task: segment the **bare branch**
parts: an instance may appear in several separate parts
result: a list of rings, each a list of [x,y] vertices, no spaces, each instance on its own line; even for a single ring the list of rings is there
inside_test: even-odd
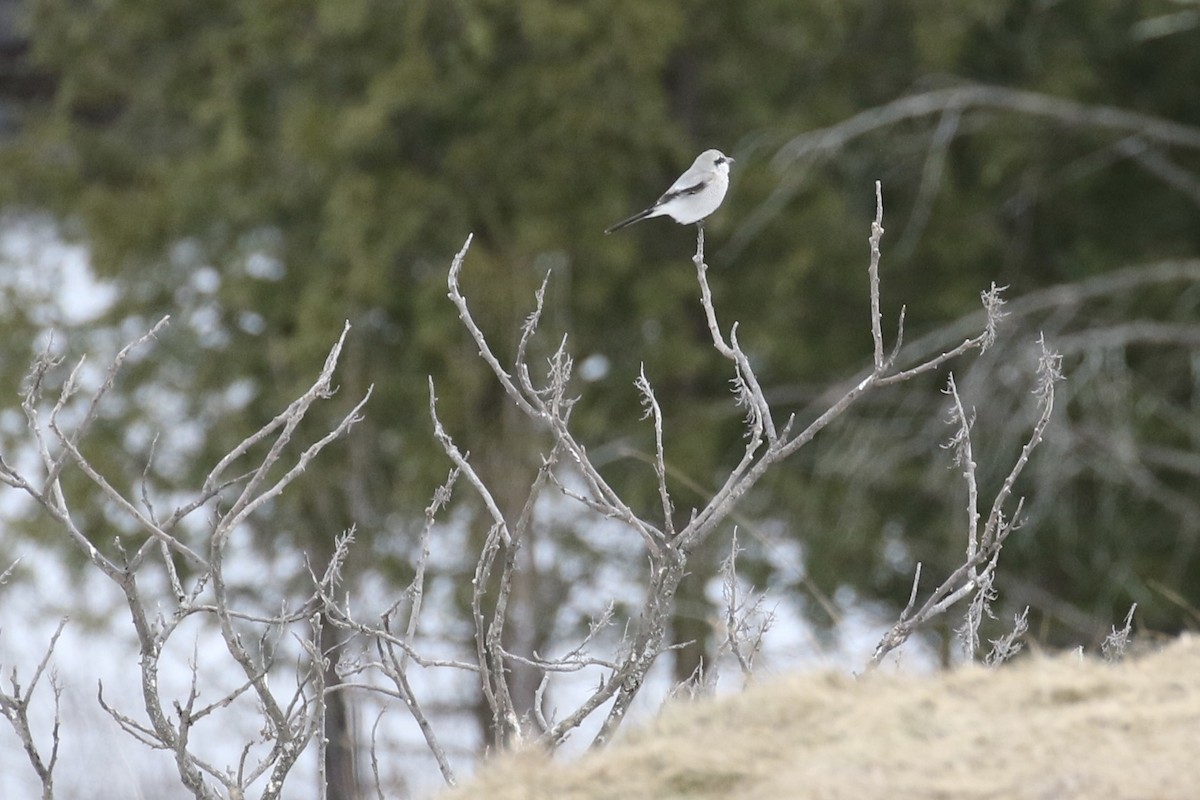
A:
[[[446,431],[437,414],[437,399],[432,378],[429,378],[429,408],[434,427],[434,435],[458,471],[465,475],[469,483],[475,488],[505,543],[511,543],[511,536],[508,531],[507,524],[491,492],[450,436]]]
[[[527,366],[522,362],[516,366],[526,390],[525,394],[502,366],[470,313],[467,302],[459,287],[459,277],[471,240],[469,236],[451,265],[448,283],[450,299],[458,310],[460,318],[477,345],[481,356],[493,371],[505,392],[521,411],[536,423],[548,426],[553,437],[569,457],[570,463],[577,468],[593,496],[587,502],[596,504],[601,513],[624,522],[637,531],[651,549],[657,548],[664,537],[662,532],[638,516],[611,487],[592,463],[583,445],[578,442],[568,427],[569,413],[573,403],[564,396],[570,369],[570,357],[565,350],[565,337],[550,361],[550,383],[545,389],[536,390],[528,379]],[[539,293],[537,310],[525,322],[524,342],[518,350],[522,358],[539,319],[543,292]]]
[[[319,598],[333,624],[359,634],[373,644],[378,660],[357,662],[351,672],[379,671],[392,685],[374,690],[405,703],[420,727],[448,783],[453,780],[448,762],[405,673],[410,662],[451,666],[476,671],[496,742],[511,742],[523,735],[521,715],[532,716],[541,732],[540,742],[557,747],[590,715],[608,707],[593,746],[609,742],[622,723],[658,656],[670,648],[666,639],[677,590],[692,552],[717,530],[764,475],[809,442],[877,386],[902,381],[937,368],[955,356],[991,345],[1002,314],[1000,292],[995,286],[982,294],[986,314],[979,331],[958,345],[899,372],[892,369],[902,351],[904,315],[901,311],[895,344],[889,352],[884,345],[879,273],[883,227],[882,186],[877,183],[868,268],[872,345],[871,367],[803,426],[792,416],[779,428],[748,355],[739,344],[737,323],[723,333],[715,310],[705,262],[703,229],[698,229],[695,263],[702,311],[716,352],[732,363],[736,403],[746,409],[747,443],[742,457],[710,499],[677,531],[668,484],[662,409],[643,369],[634,383],[654,428],[655,449],[646,459],[654,466],[663,526],[661,530],[636,513],[609,484],[569,428],[570,414],[576,400],[566,394],[573,363],[564,335],[548,360],[545,384],[535,383],[527,360],[543,314],[548,274],[536,292],[534,307],[522,325],[513,368],[502,365],[470,311],[459,283],[471,237],[454,258],[448,277],[448,296],[486,363],[515,407],[546,431],[550,441],[517,520],[507,519],[489,488],[439,420],[432,378],[429,387],[434,435],[454,466],[442,500],[438,494],[428,509],[414,579],[402,597],[383,614],[381,628],[354,622],[348,603],[340,608],[332,597],[333,580],[317,581]],[[541,488],[548,483],[599,516],[622,521],[641,536],[649,564],[648,583],[640,610],[632,615],[614,657],[587,653],[599,627],[594,625],[581,643],[556,659],[506,649],[503,641],[517,566],[516,553],[532,526]],[[475,566],[470,598],[475,663],[422,661],[414,649],[434,515],[449,497],[449,484],[461,473],[483,501],[489,523]],[[978,487],[970,491],[971,518],[966,561],[922,602],[918,598],[922,568],[918,565],[909,602],[898,624],[880,646],[879,655],[903,642],[914,629],[966,597],[974,596],[973,607],[985,612],[1001,545],[1016,525],[1002,514],[1006,494],[998,502],[988,539],[979,532]],[[771,617],[762,613],[762,598],[743,594],[736,579],[736,535],[726,574],[727,646],[748,674]],[[603,673],[593,692],[564,717],[546,713],[544,702],[555,675],[596,668]],[[960,464],[974,486],[974,462],[969,441],[970,421],[951,379]],[[531,708],[516,708],[509,669],[518,666],[540,671]],[[392,620],[407,598],[410,612],[403,637],[391,633]],[[960,115],[957,111],[943,116],[946,142],[953,137]],[[564,478],[563,470],[573,470],[583,486]],[[936,152],[926,170],[936,170]]]
[[[954,450],[953,465],[963,468],[962,474],[967,486],[967,539],[966,560],[974,564],[979,545],[979,523],[978,488],[976,472],[977,466],[974,458],[970,432],[974,423],[974,413],[968,415],[963,406],[953,374],[950,374],[945,392],[951,396],[952,402],[949,424],[955,426],[953,436],[942,448]]]
[[[166,315],[145,334],[120,350],[112,362],[100,387],[92,396],[82,420],[69,437],[60,437],[69,450],[75,451],[79,443],[97,417],[101,401],[114,386],[119,372],[133,350],[156,337],[159,332],[168,324],[170,317]],[[83,362],[81,360],[63,387],[59,402],[51,416],[51,427],[58,435],[57,422],[57,415],[67,400],[74,392],[77,385],[76,379]],[[56,484],[65,460],[61,457],[52,462],[44,483],[47,488]]]
[[[923,373],[938,369],[943,364],[972,350],[986,351],[994,343],[999,323],[1007,314],[1002,310],[1005,303],[1001,295],[1006,287],[998,287],[993,283],[989,290],[980,293],[985,312],[984,329],[981,333],[966,339],[956,346],[930,358],[908,369],[881,377],[877,383],[882,386],[903,382]]]
[[[77,436],[68,437],[58,430],[56,423],[52,422],[51,426],[64,448],[78,468],[111,500],[156,540],[166,547],[183,555],[194,565],[202,569],[207,569],[208,565],[207,560],[198,553],[156,525],[151,518],[147,517],[129,500],[110,484],[108,480],[97,471],[80,451],[76,445]]]
[[[645,410],[642,418],[652,417],[655,437],[655,468],[665,529],[669,537],[674,537],[673,509],[666,482],[666,469],[663,442],[663,427],[662,412],[651,386],[645,374],[644,363],[634,384],[642,396],[642,403]]]
[[[874,366],[876,372],[882,372],[886,367],[882,329],[879,265],[881,256],[880,245],[884,230],[882,225],[883,215],[882,185],[880,181],[875,181],[876,205],[876,216],[872,224],[869,240],[870,248],[870,259],[868,268],[872,340],[874,347]]]
[[[307,392],[291,404],[285,414],[281,432],[267,454],[255,469],[240,495],[219,523],[215,536],[220,540],[255,510],[276,497],[303,472],[320,451],[333,441],[343,436],[355,424],[361,420],[360,412],[371,396],[373,386],[368,388],[364,396],[332,431],[306,449],[291,469],[266,491],[258,491],[271,469],[277,463],[295,431],[313,403],[320,399],[327,399],[333,396],[332,377],[349,329],[347,321],[340,337],[331,350],[316,381]]]
[[[1061,378],[1061,357],[1047,348],[1043,339],[1038,339],[1041,349],[1035,390],[1040,414],[1027,441],[996,495],[983,528],[979,529],[978,495],[970,437],[970,422],[951,376],[947,390],[953,399],[951,422],[957,427],[949,447],[955,451],[955,463],[963,468],[963,474],[968,486],[967,552],[963,563],[948,576],[914,612],[917,585],[916,581],[908,604],[897,621],[879,642],[868,666],[872,668],[929,620],[945,612],[964,597],[972,597],[961,631],[966,652],[973,658],[979,647],[979,627],[985,615],[990,615],[990,604],[995,597],[993,582],[1001,549],[1009,534],[1018,528],[1022,505],[1020,501],[1011,518],[1005,519],[1004,508],[1011,496],[1013,487],[1035,448],[1040,444],[1053,410],[1054,386]]]
[[[1028,616],[1029,608],[1027,605],[1020,614],[1013,615],[1013,628],[1007,633],[996,639],[990,641],[993,647],[985,659],[985,663],[989,666],[996,666],[1010,660],[1018,654],[1023,646],[1022,639],[1028,630]]]
[[[432,529],[438,512],[449,503],[455,483],[461,471],[456,465],[449,473],[446,480],[434,493],[431,503],[425,510],[426,521],[423,527],[420,542],[420,551],[414,570],[414,576],[405,593],[410,599],[409,618],[404,639],[409,642],[415,641],[423,601],[425,582],[425,575],[430,555],[430,542],[432,535]],[[406,650],[398,663],[400,671],[406,670],[409,654]]]
[[[492,370],[511,400],[528,416],[535,420],[542,418],[542,413],[528,402],[492,351],[482,332],[475,323],[468,309],[465,297],[461,292],[459,285],[459,279],[466,255],[473,239],[473,234],[468,236],[463,246],[454,258],[448,276],[448,296],[458,310],[460,319],[478,346],[480,355]],[[536,317],[531,317],[531,325],[536,325]]]
[[[798,160],[841,149],[853,140],[873,131],[909,119],[975,108],[999,109],[1054,120],[1071,126],[1106,129],[1119,133],[1134,133],[1148,140],[1189,149],[1200,149],[1200,129],[1156,117],[1109,106],[1090,106],[1065,98],[996,86],[969,85],[912,95],[861,113],[829,128],[809,132],[793,139],[779,151],[775,163],[778,168],[788,167]]]
[[[1132,620],[1138,604],[1133,602],[1125,618],[1123,627],[1119,630],[1114,626],[1101,645],[1102,654],[1107,662],[1113,663],[1122,659],[1127,652],[1132,630]]]
[[[380,711],[373,724],[371,730],[371,744],[369,750],[373,778],[375,786],[377,800],[385,800],[379,769],[377,738],[378,727],[387,709]]]
[[[748,681],[753,671],[754,661],[762,648],[765,635],[775,622],[774,612],[763,612],[763,596],[751,594],[745,597],[739,597],[739,583],[736,570],[737,555],[740,551],[737,540],[737,531],[735,527],[732,537],[730,553],[721,568],[725,613],[726,636],[724,645],[735,656],[744,678]]]
[[[380,666],[383,673],[395,686],[394,696],[403,702],[418,725],[429,749],[435,759],[447,785],[454,786],[456,782],[455,775],[444,748],[441,744],[408,679],[407,670],[407,660],[410,656],[410,652],[405,644],[402,657],[398,659],[395,651],[396,641],[389,636],[374,636],[376,649],[381,659]],[[383,621],[385,633],[389,629],[386,616]]]
[[[745,389],[747,406],[752,415],[753,425],[760,425],[766,433],[768,442],[775,442],[777,435],[770,408],[747,357],[738,345],[736,337],[737,323],[731,328],[729,344],[725,341],[718,324],[710,287],[707,281],[707,265],[704,260],[704,236],[703,227],[697,227],[697,248],[693,260],[697,270],[697,277],[701,292],[701,302],[715,349],[722,355],[734,363],[738,380]]]
[[[49,664],[58,641],[68,621],[63,617],[52,635],[41,660],[35,669],[27,687],[22,689],[15,667],[9,675],[10,692],[0,688],[0,712],[7,720],[22,744],[31,765],[41,783],[43,800],[50,800],[53,796],[53,775],[59,754],[61,717],[60,704],[62,689],[55,675],[51,674],[50,679],[54,707],[49,756],[44,755],[35,742],[28,716],[34,693]],[[12,566],[0,578],[2,584],[11,571]]]
[[[936,129],[932,135],[913,208],[899,241],[896,256],[902,262],[908,260],[915,248],[928,222],[935,198],[941,185],[943,172],[950,146],[959,128],[963,109],[956,107],[949,107],[942,112]]]
[[[1019,455],[996,496],[982,534],[982,544],[986,547],[994,540],[1003,538],[1005,532],[1003,509],[1011,494],[1014,484],[1028,462],[1032,453],[1041,442],[1052,416],[1054,405],[1054,390],[1057,383],[1063,380],[1061,369],[1061,355],[1048,348],[1043,337],[1039,337],[1040,354],[1037,372],[1038,381],[1034,391],[1041,413]]]

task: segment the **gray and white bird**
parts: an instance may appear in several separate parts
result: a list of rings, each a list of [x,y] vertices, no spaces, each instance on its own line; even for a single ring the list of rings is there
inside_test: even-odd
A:
[[[698,223],[711,214],[720,206],[728,189],[729,177],[729,166],[735,160],[714,149],[709,149],[699,155],[688,170],[683,173],[655,203],[646,209],[608,228],[604,233],[608,234],[639,221],[660,216],[668,216],[680,224]]]

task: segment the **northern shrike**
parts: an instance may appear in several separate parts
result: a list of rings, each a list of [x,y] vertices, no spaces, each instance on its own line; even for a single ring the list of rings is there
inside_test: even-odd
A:
[[[605,233],[610,233],[644,219],[667,215],[680,224],[698,223],[716,210],[722,202],[727,191],[729,178],[729,165],[735,161],[715,149],[709,149],[699,155],[688,170],[683,173],[655,203],[646,209],[608,228]]]

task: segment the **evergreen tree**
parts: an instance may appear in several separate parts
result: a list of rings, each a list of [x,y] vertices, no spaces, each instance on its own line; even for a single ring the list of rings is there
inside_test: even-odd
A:
[[[739,419],[729,408],[725,364],[711,356],[689,266],[693,234],[660,219],[606,239],[603,228],[651,199],[704,147],[719,146],[739,159],[730,196],[708,227],[718,305],[733,319],[780,409],[804,415],[826,385],[851,376],[868,358],[864,269],[873,180],[882,178],[889,207],[883,294],[890,319],[905,305],[910,342],[972,311],[978,291],[997,281],[1016,299],[1057,283],[1079,284],[1134,263],[1196,255],[1198,149],[998,106],[967,107],[882,125],[813,160],[786,161],[789,140],[904,96],[978,81],[1200,126],[1195,30],[1161,31],[1133,0],[972,3],[675,3],[668,0],[494,1],[299,0],[283,3],[28,0],[30,51],[23,56],[18,128],[0,151],[0,196],[11,210],[53,213],[65,236],[88,244],[98,273],[119,288],[119,300],[96,325],[114,338],[166,312],[176,317],[154,362],[137,364],[126,391],[149,385],[179,401],[169,413],[144,397],[89,444],[94,455],[136,480],[150,446],[121,437],[127,428],[196,420],[205,435],[168,470],[202,470],[296,394],[343,325],[352,322],[338,414],[374,385],[363,428],[253,535],[262,548],[296,548],[327,559],[335,534],[357,523],[362,558],[354,564],[403,585],[410,571],[406,536],[447,467],[430,434],[425,376],[435,376],[445,421],[512,509],[537,464],[537,440],[489,379],[445,298],[445,267],[469,231],[476,235],[463,280],[493,339],[514,337],[543,273],[552,268],[546,326],[570,335],[578,359],[594,358],[575,421],[613,457],[606,468],[650,507],[655,500],[633,380],[642,362],[663,400],[673,480],[699,500],[741,449]],[[1184,622],[1174,596],[1200,604],[1200,589],[1182,579],[1200,560],[1195,494],[1195,349],[1147,338],[1112,349],[1082,341],[1068,353],[1068,374],[1080,387],[1056,436],[1103,437],[1108,421],[1141,443],[1129,464],[1059,438],[1062,458],[1034,470],[1027,492],[1033,532],[1010,546],[1011,599],[1031,602],[1062,640],[1084,638],[1078,615],[1105,629],[1132,596],[1153,625],[1175,629]],[[902,605],[916,558],[933,568],[957,559],[957,490],[934,448],[938,377],[845,420],[747,504],[748,518],[775,521],[804,548],[806,580],[781,569],[770,543],[757,549],[756,579],[829,594],[840,585]],[[1010,336],[1031,340],[1040,325],[1069,340],[1137,318],[1171,322],[1184,342],[1195,336],[1195,288],[1178,282],[1099,297],[1069,319],[1048,308],[1019,317]],[[676,652],[676,676],[689,674],[707,647],[706,585],[716,554],[681,589],[676,639],[698,643]],[[988,420],[996,469],[1010,460],[1024,408],[1016,399]],[[555,595],[567,578],[529,571],[528,598]],[[545,531],[557,547],[589,550],[587,531]],[[9,339],[31,341],[40,321],[8,314]],[[978,402],[1001,394],[997,370],[980,372]],[[1129,379],[1121,393],[1095,394],[1116,373]],[[532,626],[526,648],[545,641],[551,628]]]

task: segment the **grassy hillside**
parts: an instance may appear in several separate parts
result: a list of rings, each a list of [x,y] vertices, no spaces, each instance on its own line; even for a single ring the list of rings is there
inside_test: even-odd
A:
[[[469,785],[442,796],[448,800],[671,800],[675,798],[736,798],[743,800],[794,798],[907,798],[968,800],[972,798],[1200,798],[1200,637],[1187,637],[1156,652],[1111,665],[1076,656],[1034,657],[995,671],[975,666],[939,676],[873,675],[858,679],[834,674],[810,674],[761,685],[739,695],[718,700],[677,704],[609,749],[569,763],[554,763],[538,753],[515,753],[496,760]]]

